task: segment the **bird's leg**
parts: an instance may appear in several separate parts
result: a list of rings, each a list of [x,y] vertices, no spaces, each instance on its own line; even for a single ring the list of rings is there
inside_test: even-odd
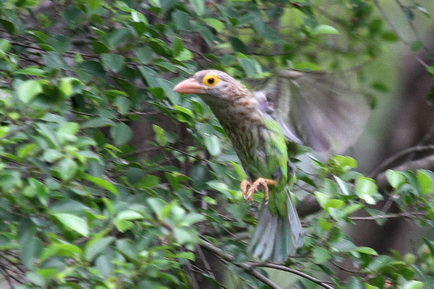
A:
[[[247,180],[243,180],[240,184],[240,188],[242,192],[243,196],[245,200],[248,200],[247,195],[249,188],[247,188],[253,184]]]
[[[247,185],[251,185],[250,186],[246,193],[243,191],[243,195],[246,201],[247,200],[251,199],[250,200],[254,199],[252,197],[255,191],[256,191],[262,187],[264,191],[265,195],[265,199],[267,202],[269,198],[269,194],[268,185],[272,185],[276,184],[276,181],[274,180],[262,178],[258,178],[257,180],[252,183],[250,183],[247,181],[242,181],[241,185],[242,190],[244,186],[245,189],[247,189]]]

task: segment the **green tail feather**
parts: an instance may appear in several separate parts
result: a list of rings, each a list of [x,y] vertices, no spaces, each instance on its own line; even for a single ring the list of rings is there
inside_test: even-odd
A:
[[[259,220],[253,237],[249,246],[249,250],[253,256],[258,258],[262,261],[269,261],[279,263],[287,260],[290,255],[294,255],[298,248],[302,247],[303,245],[302,227],[297,213],[293,205],[291,200],[288,195],[287,206],[287,215],[284,217],[271,213],[266,203],[263,204],[259,213]]]

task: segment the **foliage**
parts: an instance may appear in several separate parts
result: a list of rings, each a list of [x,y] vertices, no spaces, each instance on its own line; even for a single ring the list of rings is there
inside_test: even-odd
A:
[[[385,42],[399,40],[395,32],[385,29],[384,19],[374,14],[376,8],[370,1],[356,0],[326,1],[178,1],[168,0],[136,1],[64,1],[0,1],[0,68],[1,76],[0,99],[0,242],[2,274],[6,283],[17,288],[196,288],[201,284],[220,286],[200,245],[204,240],[233,257],[225,264],[237,288],[269,288],[247,266],[246,239],[237,233],[253,231],[255,205],[243,202],[238,186],[244,174],[221,128],[199,97],[178,95],[171,90],[179,80],[204,67],[222,69],[238,78],[263,76],[273,67],[334,70],[346,68],[372,60],[380,53]],[[425,238],[417,252],[403,256],[396,252],[381,256],[373,248],[356,246],[343,229],[357,219],[352,213],[364,211],[379,224],[393,217],[367,207],[384,198],[374,180],[352,170],[355,166],[354,159],[338,156],[327,163],[318,163],[322,178],[314,178],[300,171],[299,178],[319,203],[321,211],[305,217],[306,244],[297,257],[288,261],[288,267],[328,281],[316,284],[303,277],[296,281],[300,288],[316,288],[327,285],[336,288],[397,288],[414,289],[434,285],[434,242]],[[421,226],[433,226],[434,209],[433,190],[434,175],[431,171],[401,172],[389,170],[386,175],[391,188],[387,197],[400,208],[401,216],[416,219]],[[344,280],[337,273],[345,258],[352,263],[352,277]],[[419,7],[406,7],[413,18],[425,12]],[[371,93],[384,87],[381,83],[373,83]],[[422,44],[413,43],[414,50],[421,49]],[[269,271],[253,270],[266,276]]]

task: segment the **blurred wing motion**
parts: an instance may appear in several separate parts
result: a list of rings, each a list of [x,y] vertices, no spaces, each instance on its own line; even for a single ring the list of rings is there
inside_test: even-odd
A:
[[[322,155],[330,155],[334,153],[342,153],[355,143],[357,139],[362,132],[369,114],[369,108],[363,95],[351,88],[352,84],[347,75],[335,73],[328,74],[319,72],[303,72],[295,70],[281,70],[271,77],[264,83],[251,87],[255,90],[254,95],[259,100],[261,110],[268,114],[279,123],[289,141],[309,146]]]

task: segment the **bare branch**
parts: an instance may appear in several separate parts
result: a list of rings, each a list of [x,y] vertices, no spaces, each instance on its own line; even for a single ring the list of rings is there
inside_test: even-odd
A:
[[[269,279],[254,269],[254,266],[252,266],[247,263],[235,263],[233,262],[234,258],[233,256],[227,253],[225,253],[220,249],[216,247],[210,243],[204,240],[202,240],[200,244],[203,247],[214,254],[219,257],[223,260],[227,262],[229,262],[241,268],[245,272],[249,274],[259,280],[273,289],[282,289],[279,286]]]
[[[419,169],[423,169],[434,170],[434,155],[429,155],[429,156],[416,160],[407,162],[399,166],[393,168],[393,170],[400,171],[414,171]],[[385,172],[384,172],[380,174],[375,178],[377,182],[378,187],[382,189],[387,189],[389,186],[386,176]]]
[[[371,221],[383,219],[402,218],[402,217],[409,218],[413,219],[421,216],[425,216],[427,214],[424,212],[404,212],[400,213],[384,215],[368,216],[362,217],[364,216],[359,216],[349,217],[350,220],[365,221]]]
[[[421,146],[411,147],[407,149],[401,151],[390,157],[380,164],[379,167],[369,174],[369,177],[373,177],[375,178],[378,174],[382,172],[389,167],[395,162],[405,156],[412,154],[416,152],[420,152],[430,150],[434,150],[434,145],[427,145],[425,146]]]
[[[335,288],[325,282],[315,278],[307,274],[302,272],[295,269],[290,268],[283,265],[276,264],[272,263],[248,263],[252,266],[257,267],[265,267],[283,271],[291,273],[309,280],[319,285],[324,288],[329,289],[333,289]]]
[[[407,40],[402,37],[398,31],[399,31],[389,18],[386,13],[382,6],[380,5],[379,0],[374,0],[374,3],[382,15],[384,20],[387,22],[392,30],[397,36],[401,41],[403,43],[408,47],[412,46],[411,45],[411,43]],[[430,67],[429,66],[426,62],[419,57],[420,56],[415,55],[416,60],[422,65],[426,68]]]
[[[305,273],[292,268],[286,267],[287,266],[267,262],[263,263],[255,262],[237,263],[233,263],[234,257],[229,254],[224,252],[210,243],[202,239],[201,245],[205,248],[218,256],[227,262],[229,262],[243,269],[247,273],[251,275],[266,284],[272,288],[281,288],[275,284],[269,279],[264,276],[255,270],[254,268],[259,267],[263,267],[270,268],[291,273],[311,281],[327,289],[335,289],[331,285],[327,284],[327,282],[317,279]]]

